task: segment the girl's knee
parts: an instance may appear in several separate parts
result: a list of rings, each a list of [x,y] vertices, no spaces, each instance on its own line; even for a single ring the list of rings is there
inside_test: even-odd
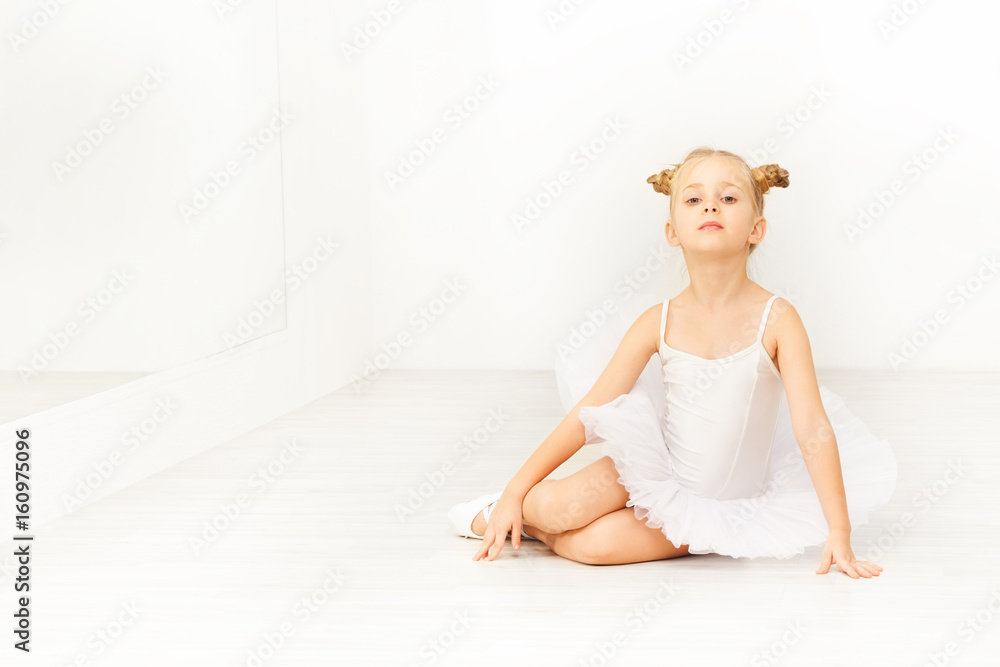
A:
[[[538,493],[535,500],[538,514],[542,525],[537,526],[544,532],[554,534],[562,533],[577,527],[574,512],[575,507],[564,480],[554,480],[552,483],[538,489]]]
[[[620,544],[619,535],[615,534],[613,522],[603,520],[592,523],[580,532],[576,545],[577,553],[580,557],[580,562],[591,564],[613,564],[621,562]]]
[[[601,554],[597,553],[591,549],[586,539],[580,539],[581,535],[574,535],[579,531],[569,531],[552,535],[549,546],[554,553],[566,559],[585,564],[597,564]]]
[[[584,496],[579,487],[579,480],[565,479],[547,488],[543,500],[541,513],[547,525],[542,528],[551,533],[563,533],[581,528],[594,520],[594,510],[595,500]]]
[[[628,493],[618,481],[618,474],[611,459],[606,455],[572,476],[557,480],[539,491],[539,512],[545,520],[546,525],[540,527],[547,532],[558,533],[581,528],[604,514],[623,507],[628,499]]]
[[[586,564],[596,565],[616,562],[617,554],[614,546],[608,539],[607,531],[598,522],[581,528],[571,530],[555,535],[550,546],[555,553],[567,559]]]

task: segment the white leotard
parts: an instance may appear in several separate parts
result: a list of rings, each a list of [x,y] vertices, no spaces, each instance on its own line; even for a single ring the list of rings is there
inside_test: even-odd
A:
[[[784,389],[781,377],[762,343],[762,337],[770,308],[777,295],[772,295],[764,308],[755,342],[747,348],[721,359],[706,359],[671,348],[665,344],[665,327],[669,300],[663,301],[660,331],[659,348],[666,394],[666,406],[663,428],[668,452],[677,481],[697,495],[721,500],[754,497],[764,493],[769,461]]]

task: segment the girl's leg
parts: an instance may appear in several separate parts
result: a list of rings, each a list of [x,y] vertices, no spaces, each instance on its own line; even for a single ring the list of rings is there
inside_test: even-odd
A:
[[[606,455],[563,479],[543,479],[531,488],[522,501],[522,522],[526,532],[531,533],[527,527],[533,526],[549,533],[558,533],[587,525],[599,517],[624,507],[629,497],[627,490],[617,481],[619,475],[611,458]],[[481,536],[485,533],[486,522],[481,511],[474,519],[471,526],[474,533]]]
[[[586,526],[600,517],[625,507],[629,498],[627,490],[617,481],[619,475],[611,458],[605,456],[562,479],[546,479],[539,482],[525,495],[522,505],[522,515],[526,533],[531,534],[528,525],[550,534],[561,533]]]
[[[623,564],[665,559],[688,555],[688,544],[676,548],[660,530],[649,527],[644,521],[636,518],[633,507],[625,507],[600,517],[586,526],[558,533],[548,533],[533,526],[526,527],[524,531],[546,544],[557,554],[565,558],[587,564]]]

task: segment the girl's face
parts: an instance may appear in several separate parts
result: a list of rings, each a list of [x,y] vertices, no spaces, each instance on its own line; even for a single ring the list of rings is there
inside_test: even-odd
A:
[[[748,188],[728,162],[721,158],[708,158],[696,164],[676,194],[677,200],[674,206],[674,216],[667,226],[667,237],[670,244],[692,251],[745,250],[748,242],[758,243],[763,237],[765,225],[763,215],[755,218]]]

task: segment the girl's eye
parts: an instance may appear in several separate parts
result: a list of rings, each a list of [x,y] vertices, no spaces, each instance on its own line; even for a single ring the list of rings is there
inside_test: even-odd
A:
[[[737,201],[735,197],[731,195],[728,195],[722,198],[725,200],[728,199],[733,201],[733,202]],[[688,199],[685,203],[690,203],[695,200],[700,198],[694,197]]]

